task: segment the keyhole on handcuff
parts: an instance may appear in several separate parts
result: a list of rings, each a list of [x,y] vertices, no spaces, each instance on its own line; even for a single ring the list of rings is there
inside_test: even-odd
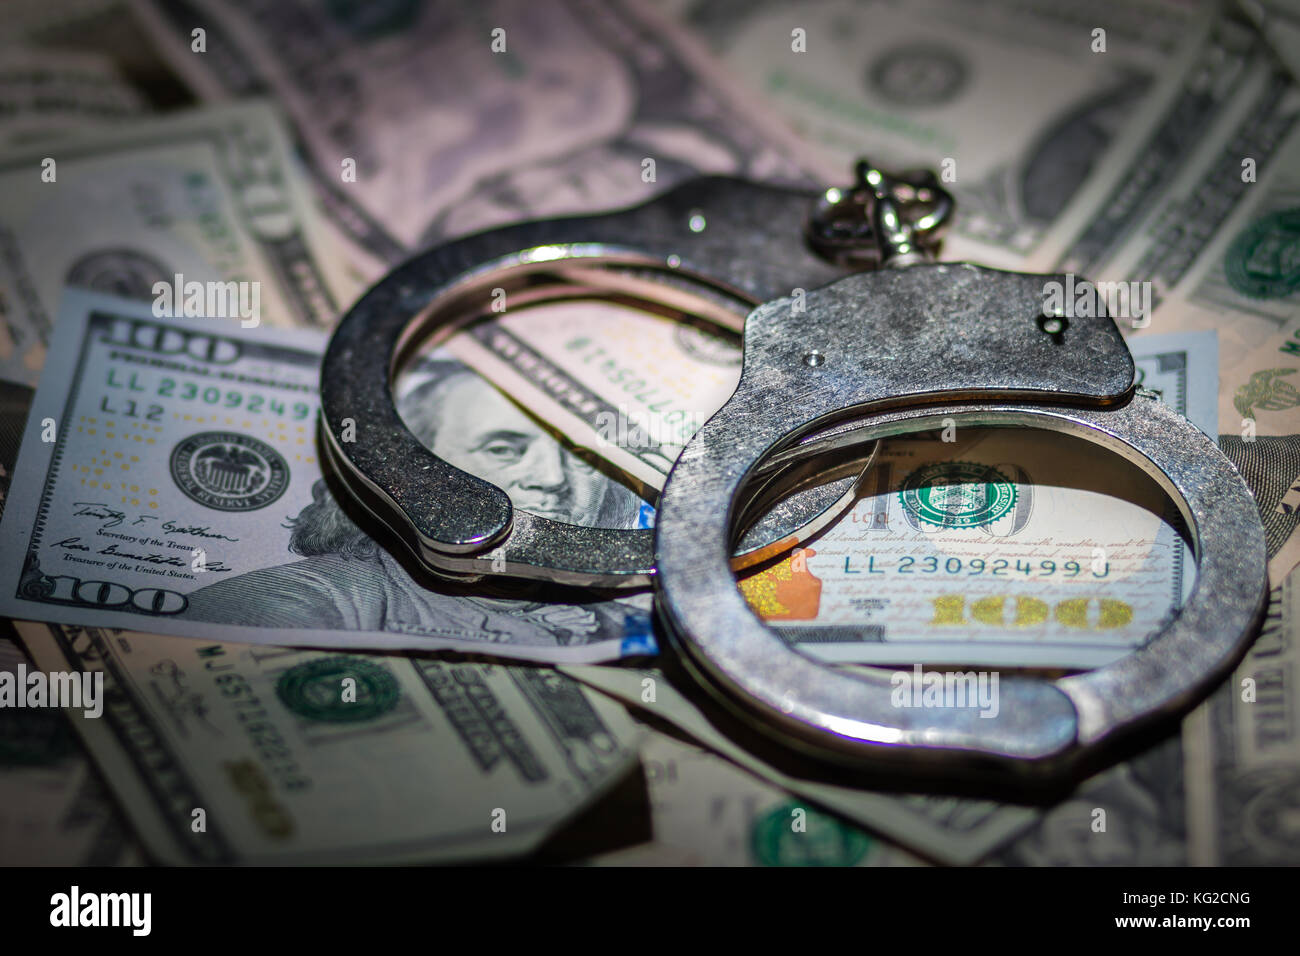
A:
[[[1043,313],[1038,316],[1037,320],[1038,328],[1051,337],[1054,343],[1063,344],[1063,335],[1069,324],[1068,320],[1064,315]]]

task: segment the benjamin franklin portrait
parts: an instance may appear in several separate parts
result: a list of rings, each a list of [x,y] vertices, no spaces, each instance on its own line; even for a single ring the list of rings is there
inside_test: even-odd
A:
[[[648,611],[627,602],[598,599],[571,605],[458,592],[421,577],[418,582],[398,559],[363,530],[341,508],[323,478],[312,488],[312,501],[287,520],[287,551],[300,559],[226,579],[190,593],[188,618],[257,627],[390,632],[475,641],[541,645],[569,645],[621,639],[630,632],[648,633]],[[482,379],[457,362],[423,362],[414,385],[401,391],[397,404],[404,420],[421,441],[452,463],[500,485],[517,506],[547,517],[595,526],[633,527],[642,502],[630,491],[581,460]]]

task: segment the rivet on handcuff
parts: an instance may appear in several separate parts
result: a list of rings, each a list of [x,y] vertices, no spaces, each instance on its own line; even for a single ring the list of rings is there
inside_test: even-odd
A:
[[[889,175],[863,161],[854,186],[819,196],[720,177],[693,180],[646,204],[610,214],[527,223],[481,233],[420,254],[385,277],[341,320],[322,363],[322,422],[328,456],[352,495],[395,532],[424,564],[438,573],[472,577],[491,573],[603,586],[655,583],[659,614],[690,668],[715,694],[788,744],[847,764],[907,764],[954,776],[1060,772],[1105,743],[1189,709],[1232,669],[1252,641],[1268,594],[1264,536],[1254,499],[1213,441],[1168,407],[1135,389],[1135,366],[1118,329],[1099,301],[1089,317],[1044,316],[1044,284],[1066,278],[931,261],[954,205],[931,172]],[[1071,434],[1124,457],[1152,476],[1182,512],[1198,562],[1192,592],[1155,638],[1112,665],[1056,680],[1004,676],[996,716],[976,708],[907,709],[895,706],[888,672],[836,670],[794,650],[747,606],[732,569],[787,550],[840,513],[881,438],[940,427],[948,419],[973,427],[1031,427]],[[585,528],[514,511],[504,491],[437,458],[403,424],[393,402],[392,379],[412,344],[478,310],[491,289],[513,282],[526,303],[593,294],[623,280],[592,278],[610,267],[663,270],[757,305],[743,322],[743,372],[732,398],[692,437],[669,474],[652,532]],[[802,310],[785,296],[806,287]],[[344,441],[346,419],[354,421],[357,441]]]

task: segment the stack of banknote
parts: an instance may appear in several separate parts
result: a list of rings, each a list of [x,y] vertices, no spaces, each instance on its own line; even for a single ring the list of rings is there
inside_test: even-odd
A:
[[[1235,864],[1300,863],[1300,100],[1294,4],[1102,0],[1081,10],[1050,0],[803,1],[584,0],[353,4],[240,0],[13,0],[0,47],[0,609],[0,670],[84,671],[103,681],[102,713],[0,708],[0,862],[119,864],[536,861],[616,865]],[[385,270],[429,245],[508,222],[627,207],[701,173],[813,188],[844,183],[860,154],[890,168],[934,168],[958,201],[943,258],[1134,285],[1143,308],[1121,323],[1145,387],[1217,439],[1255,494],[1267,536],[1271,593],[1265,629],[1235,675],[1185,720],[1135,755],[1053,793],[950,792],[895,777],[847,776],[784,752],[700,692],[655,619],[650,593],[434,579],[341,491],[319,447],[319,362],[333,324]],[[968,428],[887,441],[849,510],[800,550],[738,576],[745,599],[795,647],[833,666],[956,665],[1057,674],[1103,666],[1146,644],[1192,589],[1196,562],[1180,519],[1153,479],[1066,436]],[[729,395],[740,375],[740,338],[679,315],[594,298],[489,314],[414,353],[395,378],[396,404],[411,430],[444,458],[501,486],[519,509],[588,526],[646,528],[675,454]],[[274,473],[261,493],[215,504],[196,473],[233,449]],[[934,520],[963,474],[1002,488],[997,507],[977,523]],[[257,291],[233,319],[180,314],[186,281]],[[562,400],[569,387],[599,399],[578,409]]]

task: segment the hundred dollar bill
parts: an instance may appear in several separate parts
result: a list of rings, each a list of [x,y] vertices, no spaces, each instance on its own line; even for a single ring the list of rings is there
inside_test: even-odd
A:
[[[337,501],[321,468],[316,441],[321,333],[263,327],[251,330],[221,319],[154,319],[147,306],[70,289],[28,424],[0,536],[11,550],[0,564],[0,610],[12,617],[91,626],[121,627],[214,640],[358,648],[461,648],[530,659],[588,661],[655,652],[648,594],[612,600],[602,593],[521,585],[513,589],[457,588],[423,575],[398,545],[378,542],[352,520],[353,506]],[[518,505],[581,523],[631,527],[641,504],[635,496],[571,454],[472,372],[450,359],[432,365],[398,400],[415,433],[452,461],[505,487]],[[540,488],[529,474],[554,473]]]
[[[336,265],[336,253],[322,243],[317,217],[277,114],[268,104],[250,103],[226,108],[181,113],[122,126],[112,133],[67,137],[0,155],[0,298],[4,321],[0,328],[0,376],[33,384],[42,364],[63,287],[87,288],[150,302],[166,314],[189,308],[197,289],[206,310],[215,292],[224,294],[226,312],[243,322],[266,321],[276,324],[330,325],[353,288]]]
[[[1211,328],[1219,330],[1221,362],[1226,368],[1297,312],[1293,265],[1283,214],[1300,202],[1300,90],[1291,78],[1264,59],[1253,62],[1229,120],[1212,126],[1192,143],[1176,174],[1159,180],[1163,192],[1158,202],[1146,202],[1135,211],[1142,214],[1121,244],[1118,235],[1092,276],[1147,285],[1154,312],[1143,334]]]
[[[1009,429],[962,429],[954,424],[946,435],[888,440],[866,480],[866,492],[847,515],[793,555],[741,579],[740,586],[751,606],[797,647],[824,660],[875,664],[919,663],[1092,668],[1112,661],[1147,642],[1188,594],[1194,579],[1194,560],[1171,504],[1155,482],[1135,467],[1076,439],[1055,433]],[[1206,431],[1213,430],[1215,379],[1214,333],[1146,337],[1134,343],[1140,386],[1156,393]]]
[[[580,301],[530,308],[479,320],[447,339],[442,346],[565,436],[569,441],[600,456],[657,492],[690,436],[730,397],[739,379],[742,353],[739,338],[706,331],[699,326],[608,302]]]
[[[1240,467],[1259,503],[1268,541],[1270,578],[1277,587],[1300,562],[1300,320],[1300,94],[1293,89],[1290,98],[1291,131],[1285,143],[1236,212],[1226,222],[1170,304],[1170,323],[1187,327],[1217,327],[1236,344],[1231,354],[1222,358],[1219,421],[1224,449]]]
[[[1300,319],[1300,144],[1300,89],[1287,82],[1260,89],[1261,108],[1248,113],[1189,176],[1179,179],[1168,202],[1112,264],[1115,277],[1152,283],[1156,307],[1150,326],[1136,334],[1212,329],[1218,332],[1223,383],[1218,427],[1224,434],[1239,433],[1252,412],[1239,410],[1233,371],[1251,368],[1253,354],[1267,354],[1280,333]],[[1256,421],[1257,431],[1276,434],[1290,430],[1276,416]],[[1196,219],[1196,229],[1185,227],[1189,219]],[[1254,165],[1243,164],[1243,153]]]
[[[1237,207],[1204,246],[1182,284],[1175,290],[1166,324],[1176,328],[1208,327],[1217,315],[1218,327],[1248,350],[1256,348],[1284,328],[1300,323],[1300,102],[1300,88],[1293,88],[1287,99],[1290,134],[1269,163],[1262,168],[1259,182],[1252,184]],[[1221,417],[1220,426],[1233,431],[1241,422]],[[1224,356],[1223,368],[1234,366],[1239,352]]]
[[[493,0],[478,4],[407,3],[389,14],[320,0],[282,5],[243,0],[149,0],[136,6],[179,72],[209,100],[271,93],[288,111],[305,146],[313,177],[334,222],[376,260],[389,262],[406,256],[406,249],[509,221],[632,204],[699,172],[729,173],[757,178],[802,178],[790,132],[733,94],[715,66],[674,46],[653,15],[624,0],[559,0],[541,5],[524,0]],[[206,56],[193,53],[191,31],[200,20],[206,28]]]
[[[962,797],[883,793],[807,778],[768,762],[751,746],[741,746],[715,725],[711,718],[661,672],[620,667],[560,665],[559,670],[627,704],[635,713],[642,712],[672,724],[701,745],[780,788],[827,811],[841,815],[928,858],[950,864],[971,864],[1031,825],[1040,815],[1032,808]],[[830,821],[819,821],[822,834],[829,837]],[[783,848],[798,853],[793,844]]]
[[[514,856],[526,852],[635,766],[637,731],[624,709],[550,669],[505,666],[422,657],[352,655],[182,639],[112,630],[21,623],[18,631],[43,669],[104,672],[107,706],[100,720],[74,715],[73,722],[104,771],[153,858],[168,864],[335,864],[369,862],[426,862]]]
[[[1300,776],[1300,690],[1296,683],[1300,678],[1300,570],[1294,570],[1271,593],[1265,627],[1233,677],[1184,722],[1184,746],[1187,752],[1187,811],[1189,835],[1189,862],[1195,865],[1295,865],[1300,862],[1300,828],[1296,818]]]
[[[1133,134],[1150,126],[1154,112],[1167,102],[1207,26],[1204,5],[1103,3],[1090,5],[1088,17],[1051,0],[964,3],[933,2],[896,6],[853,0],[819,0],[803,3],[689,4],[677,14],[719,54],[726,66],[769,102],[809,145],[803,155],[827,181],[840,181],[860,153],[890,168],[934,168],[957,198],[959,210],[944,255],[1014,268],[1033,254],[1097,180],[1116,150],[1134,151]],[[1093,32],[1104,23],[1104,38]]]
[[[1193,558],[1165,496],[1147,476],[1118,459],[1097,459],[1097,450],[1055,433],[953,428],[948,436],[888,441],[873,472],[874,482],[852,511],[804,550],[740,581],[743,594],[758,613],[778,626],[786,640],[823,659],[859,663],[957,663],[996,666],[1097,667],[1116,659],[1146,642],[1186,596],[1193,582]],[[1212,428],[1215,365],[1213,333],[1148,337],[1135,355],[1141,383],[1205,429]],[[1080,473],[1084,460],[1095,465]]]
[[[955,430],[951,439],[888,441],[866,484],[874,490],[810,548],[741,582],[754,608],[781,626],[788,639],[823,658],[862,662],[930,661],[976,663],[1098,666],[1144,643],[1192,584],[1190,556],[1154,483],[1116,459],[1111,472],[1077,480],[1077,463],[1096,453],[1067,437],[1040,433],[1027,443],[1022,431]],[[567,436],[654,488],[659,488],[684,444],[733,391],[741,369],[739,343],[672,320],[604,303],[573,303],[482,320],[446,341],[444,346]],[[1134,340],[1143,387],[1160,393],[1205,430],[1213,432],[1216,370],[1214,333],[1154,337]],[[964,508],[952,495],[991,494],[987,514],[952,514]]]

